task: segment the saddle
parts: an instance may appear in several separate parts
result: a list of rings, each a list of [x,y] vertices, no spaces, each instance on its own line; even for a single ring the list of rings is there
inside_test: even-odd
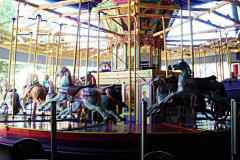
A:
[[[217,77],[216,79],[216,76],[213,75],[208,77],[202,78],[189,78],[197,81],[216,81]]]
[[[73,86],[75,85],[71,86],[68,88],[67,94],[73,97],[82,89],[86,88],[90,87],[88,88],[94,87],[92,85],[80,86]]]
[[[32,84],[32,85],[28,87],[29,86],[24,86],[25,90],[25,95],[29,94],[34,87],[39,86],[41,87],[41,84],[39,83],[34,83],[36,84]]]
[[[211,77],[201,78],[191,78],[187,79],[184,85],[185,88],[188,88],[192,90],[204,92],[204,91],[213,90],[215,89],[215,86],[217,82],[216,80],[216,76],[209,76]]]

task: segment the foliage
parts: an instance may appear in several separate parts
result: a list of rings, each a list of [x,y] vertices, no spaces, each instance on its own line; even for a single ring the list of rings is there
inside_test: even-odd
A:
[[[15,15],[16,10],[15,9],[13,0],[0,0],[0,24],[1,24],[0,28],[4,28],[4,29],[8,30],[12,27],[10,27],[12,20],[12,19]]]
[[[0,80],[6,79],[8,71],[8,63],[5,61],[0,60]]]

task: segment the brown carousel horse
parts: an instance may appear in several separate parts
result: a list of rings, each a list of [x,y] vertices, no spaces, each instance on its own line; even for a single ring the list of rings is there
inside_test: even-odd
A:
[[[32,118],[34,118],[36,114],[36,110],[38,105],[39,105],[45,101],[47,95],[47,91],[39,82],[36,75],[32,75],[36,77],[32,79],[31,80],[31,84],[29,86],[25,86],[24,89],[25,90],[24,94],[22,98],[23,99],[25,103],[23,104],[26,104],[26,101],[31,103],[32,106],[31,111]]]

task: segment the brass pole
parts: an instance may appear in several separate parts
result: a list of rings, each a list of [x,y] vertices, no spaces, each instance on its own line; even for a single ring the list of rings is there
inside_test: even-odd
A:
[[[15,81],[16,67],[16,56],[18,45],[18,37],[19,23],[20,6],[20,2],[19,1],[17,11],[16,26],[15,39],[15,43],[14,52],[12,56],[13,56],[13,89],[15,89]]]
[[[136,23],[135,21],[134,32],[135,32],[134,35],[134,102],[135,114],[134,116],[136,121],[137,114],[136,110],[137,111],[136,107],[137,109],[137,100],[136,102],[137,98],[137,83],[136,70],[136,66],[137,68],[136,63],[137,50],[136,41],[137,38],[135,37],[137,36],[136,33],[137,35],[136,28]]]
[[[197,74],[198,77],[201,77],[201,70],[200,63],[201,65],[200,58],[200,51],[199,47],[196,47],[194,51],[196,55],[197,59],[196,65],[197,64],[199,65],[197,65],[195,70],[196,72],[195,76]],[[198,70],[199,73],[197,73]]]
[[[79,1],[78,14],[77,29],[76,46],[75,44],[74,62],[73,65],[73,75],[75,78],[76,72],[77,59],[78,55],[77,57],[78,51],[79,48],[78,47],[80,39],[79,41],[80,24],[80,20],[81,8],[81,1]],[[78,76],[79,78],[79,73],[77,74]],[[79,69],[78,70],[79,72]]]
[[[11,44],[9,53],[9,57],[7,58],[9,58],[8,67],[8,84],[12,83],[11,82],[11,74],[12,62],[13,48],[14,34],[14,30],[15,22],[16,18],[12,18],[12,29],[11,33],[12,31],[11,36]]]
[[[137,68],[137,41],[136,43],[137,39],[137,17],[133,17],[135,18],[134,21],[134,103],[135,113],[134,118],[135,116],[135,121],[137,124],[137,113],[138,115],[137,108],[137,78],[136,76],[137,72],[136,74]],[[136,12],[134,9],[135,14],[136,16]],[[138,2],[139,4],[139,1]]]
[[[59,60],[60,53],[61,43],[61,37],[63,24],[61,24],[63,23],[59,24],[58,42],[57,49],[56,61],[55,72],[58,72]],[[57,81],[55,76],[55,81],[54,82],[56,86]]]
[[[152,53],[153,49],[152,51],[152,45],[150,45],[149,52],[150,52],[149,55],[149,68],[151,68],[153,63],[152,60]]]
[[[37,27],[36,36],[35,45],[34,60],[34,74],[36,71],[36,66],[38,62],[38,42],[39,32],[41,19],[41,15],[37,15]]]
[[[134,72],[135,90],[135,111],[135,121],[138,125],[139,119],[139,108],[141,105],[141,93],[138,92],[138,88],[137,84],[139,85],[137,77],[137,73],[136,71],[138,67],[138,71],[140,67],[141,55],[141,47],[140,40],[141,36],[140,19],[140,15],[139,17],[140,11],[140,5],[141,1],[139,0],[137,0],[136,9],[136,14],[135,31],[135,45],[137,45],[136,50],[139,50],[134,54],[135,58],[134,63],[135,63],[134,67],[135,71]],[[137,58],[138,56],[138,60]]]
[[[181,28],[181,59],[183,60],[184,59],[183,54],[183,20],[182,16],[183,16],[182,10],[182,6],[181,5],[180,14]]]
[[[222,76],[222,80],[224,80],[224,56],[223,49],[222,38],[222,34],[220,30],[220,49],[221,53],[220,51],[221,61],[221,66],[222,74],[221,72]]]
[[[48,39],[47,50],[45,58],[46,59],[45,64],[45,65],[46,71],[45,69],[46,74],[48,74],[48,70],[49,58],[50,42],[50,34],[48,34]]]
[[[231,61],[232,59],[230,51],[229,53],[228,42],[228,37],[226,33],[226,43],[225,41],[226,45],[226,50],[227,54],[226,52],[227,59],[229,70],[229,78],[231,78]]]
[[[59,64],[60,68],[63,67],[64,62],[63,57],[64,46],[62,45],[61,44],[60,51]]]
[[[200,47],[198,47],[199,56],[198,59],[198,63],[199,73],[200,71],[199,76],[202,77],[202,68],[201,70],[202,66],[201,68],[202,63],[201,54],[202,56]]]
[[[191,14],[191,0],[188,0],[188,5],[189,15],[190,29],[190,38],[191,42],[190,49],[191,53],[192,67],[192,75],[194,78],[194,70],[195,72],[194,67],[194,62],[195,64],[194,60],[195,58],[194,57],[194,53],[193,38],[193,26],[192,22],[193,20]]]
[[[52,74],[51,72],[52,76],[52,79],[54,83],[54,87],[56,85],[55,82],[55,61],[54,63],[55,58],[54,54],[55,50],[55,45],[54,45],[51,50],[51,63],[52,67],[51,65],[52,69]],[[54,41],[53,43],[55,43]],[[53,38],[54,40],[54,37]]]
[[[85,85],[87,85],[87,80],[88,68],[89,54],[90,50],[89,45],[89,41],[90,37],[89,39],[90,31],[90,18],[91,14],[90,1],[88,3],[88,26],[87,41],[87,47],[86,62],[86,74],[85,81]]]
[[[222,65],[221,60],[221,53],[220,44],[220,40],[218,43],[218,52],[219,66],[219,71],[221,81],[222,79],[222,68],[221,63]]]
[[[207,54],[206,56],[206,50],[204,50],[204,73],[206,78],[206,73],[207,67],[206,62],[206,58]]]
[[[132,86],[131,71],[131,60],[132,62],[131,55],[131,0],[128,0],[128,56],[129,54],[128,63],[129,79],[128,78],[129,82],[129,89],[128,87],[129,92],[128,103],[129,111],[128,109],[129,113],[129,120],[131,119],[131,115],[132,101],[131,96],[132,98],[132,91],[131,93]]]
[[[161,52],[162,54],[161,50],[162,52],[161,48],[158,48],[158,57],[159,55],[158,60],[159,63],[158,63],[160,71],[161,70],[162,70],[161,68],[162,64],[161,66],[162,62]]]
[[[165,20],[163,16],[162,15],[162,20],[163,34],[163,39],[164,47],[165,61],[165,65],[166,67],[165,72],[167,78],[168,76],[168,68],[167,70],[168,66],[168,56],[166,48],[166,39],[165,24]]]
[[[78,11],[79,25],[79,34],[78,39],[79,37],[78,52],[78,70],[77,73],[78,71],[77,78],[80,79],[80,74],[81,60],[81,22],[80,24],[81,20],[81,0],[79,0],[79,7],[78,5],[79,9]]]
[[[33,34],[34,33],[30,32],[30,36],[29,49],[28,60],[27,64],[30,65],[32,54],[31,56],[32,52],[32,44]]]
[[[53,64],[52,59],[53,61],[52,53],[52,49],[50,49],[49,52],[49,58],[48,62],[49,60],[48,65],[48,70],[47,74],[50,76],[52,76],[52,73],[50,68],[52,68],[52,62]],[[52,78],[53,80],[53,77]]]
[[[100,85],[99,81],[100,83],[100,74],[99,70],[100,60],[100,12],[98,12],[98,33],[97,37],[98,43],[97,58],[97,87],[101,86]]]
[[[218,77],[218,60],[217,51],[215,43],[213,43],[214,47],[215,57],[216,71],[217,79]]]
[[[218,55],[217,55],[219,62],[219,72],[220,78],[222,81],[222,64],[221,53],[221,49],[220,42],[221,41],[217,42],[218,46]]]
[[[15,39],[15,43],[13,55],[12,54],[13,58],[13,83],[12,88],[15,89],[15,85],[16,81],[15,82],[16,77],[15,79],[16,73],[16,55],[18,48],[17,50],[18,44],[18,36],[19,24],[19,20],[20,6],[20,2],[18,2],[17,12],[16,25]],[[12,118],[14,118],[14,105],[17,105],[13,102],[15,102],[14,99],[14,95],[12,98]]]

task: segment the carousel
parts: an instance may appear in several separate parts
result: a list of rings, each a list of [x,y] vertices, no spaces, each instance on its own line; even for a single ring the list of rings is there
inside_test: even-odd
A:
[[[11,13],[5,11],[7,21],[0,24],[1,35],[0,44],[1,57],[7,62],[7,72],[2,81],[2,100],[0,108],[0,149],[9,154],[10,159],[19,159],[38,158],[55,160],[98,159],[110,160],[115,159],[139,159],[146,160],[165,159],[169,160],[180,159],[207,159],[224,159],[230,155],[230,144],[228,140],[230,127],[232,98],[240,102],[239,59],[239,37],[230,33],[239,28],[238,20],[224,15],[218,10],[230,5],[237,8],[239,4],[233,4],[226,1],[217,3],[211,8],[203,7],[208,2],[198,1],[186,1],[128,0],[84,0],[42,1],[18,0],[11,2],[4,0],[3,5],[10,6],[16,9]],[[236,22],[232,25],[220,26],[200,18],[210,11],[223,18]],[[198,45],[194,45],[198,40],[194,39],[193,35],[219,33],[219,38],[210,39]],[[193,25],[195,21],[216,28],[197,32],[193,32]],[[180,41],[173,36],[176,27],[180,28]],[[19,66],[25,66],[28,71],[19,76]],[[210,75],[207,70],[208,65],[216,69]],[[190,33],[184,33],[185,23],[189,26]],[[176,42],[176,47],[169,47],[171,42]],[[191,39],[184,44],[186,36]],[[181,22],[173,25],[177,21]]]

